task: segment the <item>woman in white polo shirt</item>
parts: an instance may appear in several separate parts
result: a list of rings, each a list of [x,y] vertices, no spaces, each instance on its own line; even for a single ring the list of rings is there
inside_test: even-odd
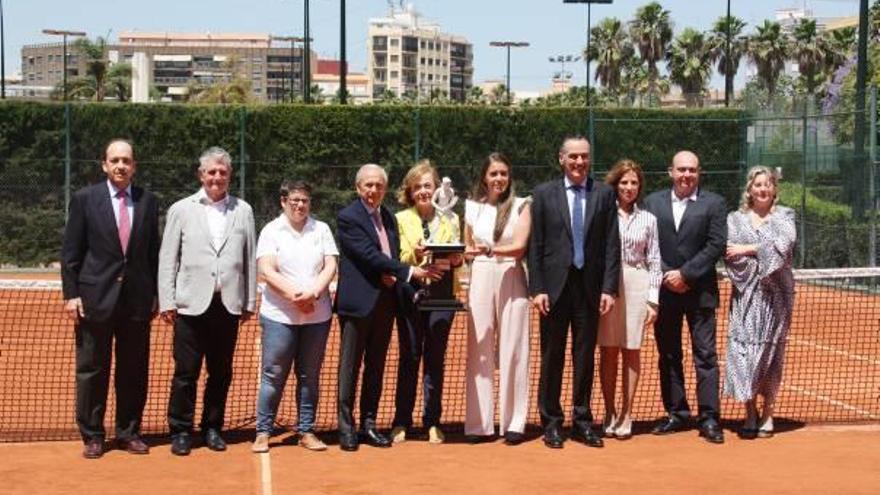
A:
[[[319,388],[319,376],[331,323],[331,303],[328,287],[336,273],[338,250],[328,225],[310,217],[311,186],[301,181],[285,181],[280,188],[281,215],[266,225],[260,233],[256,253],[259,271],[264,282],[260,316],[262,331],[262,363],[261,382],[257,404],[257,435],[251,450],[266,453],[278,407],[292,364],[296,375],[299,444],[310,450],[326,450],[326,445],[313,434]]]

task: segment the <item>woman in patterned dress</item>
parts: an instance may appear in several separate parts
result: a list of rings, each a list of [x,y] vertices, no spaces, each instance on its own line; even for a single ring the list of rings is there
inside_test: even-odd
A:
[[[618,221],[621,243],[621,278],[619,296],[611,311],[601,317],[599,324],[598,343],[601,349],[600,374],[605,405],[604,436],[625,439],[631,438],[632,423],[631,412],[640,372],[640,349],[644,328],[656,319],[660,284],[662,277],[656,217],[648,211],[640,209],[636,204],[640,198],[644,183],[642,168],[632,160],[624,159],[617,162],[604,180],[617,192]],[[618,414],[615,403],[618,368],[618,354],[623,356],[623,393],[622,406]]]
[[[740,435],[744,438],[768,437],[773,435],[773,408],[782,377],[786,339],[790,327],[794,297],[794,283],[792,263],[796,237],[794,210],[777,205],[778,178],[768,167],[757,166],[750,169],[740,209],[728,215],[728,244],[725,259],[732,286],[724,393],[737,401],[745,403],[745,419]],[[758,396],[763,397],[763,410],[758,414]]]

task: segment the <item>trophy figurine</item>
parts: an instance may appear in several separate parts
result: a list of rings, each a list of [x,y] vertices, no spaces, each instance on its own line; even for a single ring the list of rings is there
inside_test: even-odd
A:
[[[424,246],[426,251],[427,263],[440,268],[444,273],[440,280],[426,283],[416,294],[416,305],[421,311],[440,310],[465,311],[465,305],[457,299],[454,289],[454,282],[455,272],[451,258],[461,257],[465,249],[464,243],[438,243],[434,241],[434,234],[428,226],[429,234]],[[439,222],[439,217],[446,217],[453,221],[457,221],[457,216],[452,210],[458,200],[449,177],[444,177],[441,182],[441,186],[433,193],[432,204],[435,209],[435,222]]]

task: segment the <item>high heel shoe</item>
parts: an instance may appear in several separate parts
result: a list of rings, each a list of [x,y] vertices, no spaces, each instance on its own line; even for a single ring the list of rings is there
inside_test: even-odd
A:
[[[615,415],[606,413],[603,424],[603,433],[606,438],[612,438],[617,435],[616,428],[616,423],[617,423]]]
[[[627,416],[618,422],[614,429],[615,437],[619,440],[626,440],[632,438],[632,420],[630,416]]]

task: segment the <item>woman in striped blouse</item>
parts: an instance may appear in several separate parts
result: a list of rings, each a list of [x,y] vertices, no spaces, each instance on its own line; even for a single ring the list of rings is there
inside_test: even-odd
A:
[[[617,193],[618,215],[621,244],[621,278],[619,296],[612,310],[600,319],[598,341],[601,351],[600,375],[605,406],[604,429],[605,436],[626,439],[631,437],[632,420],[631,411],[640,371],[640,350],[644,327],[653,323],[657,313],[658,295],[662,277],[656,219],[653,214],[636,206],[644,185],[642,168],[632,160],[622,159],[617,162],[606,177],[606,183],[612,186]],[[623,358],[623,400],[619,414],[616,408],[615,396],[619,353]]]

